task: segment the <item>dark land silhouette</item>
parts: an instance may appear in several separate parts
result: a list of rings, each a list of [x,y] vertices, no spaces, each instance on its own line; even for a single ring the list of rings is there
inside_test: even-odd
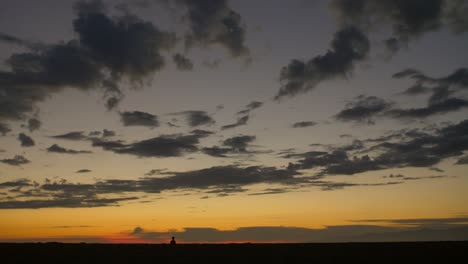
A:
[[[143,263],[278,263],[306,263],[310,264],[319,263],[464,263],[468,246],[468,241],[463,242],[418,242],[386,243],[321,243],[299,244],[181,244],[174,245],[166,244],[86,244],[42,243],[0,243],[1,263],[112,263],[130,263],[134,264]]]

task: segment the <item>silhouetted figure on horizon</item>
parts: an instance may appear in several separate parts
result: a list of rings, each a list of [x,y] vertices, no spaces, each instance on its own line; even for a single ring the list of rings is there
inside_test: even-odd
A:
[[[172,237],[171,241],[170,242],[171,245],[175,245],[176,244],[175,237]]]

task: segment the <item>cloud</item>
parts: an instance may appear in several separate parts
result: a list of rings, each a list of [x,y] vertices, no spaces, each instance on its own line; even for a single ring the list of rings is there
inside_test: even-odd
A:
[[[112,137],[116,135],[115,131],[111,130],[103,129],[102,136],[103,137]]]
[[[286,96],[291,97],[301,93],[305,93],[314,88],[321,82],[344,77],[352,72],[355,63],[365,59],[370,49],[370,44],[367,38],[358,28],[350,26],[342,29],[336,32],[332,41],[330,50],[324,55],[320,55],[313,58],[308,61],[293,60],[286,66],[281,69],[280,77],[281,87],[274,100],[279,100]]]
[[[42,124],[41,121],[35,118],[30,118],[28,121],[27,127],[30,132],[32,132],[39,129],[40,128]]]
[[[453,32],[458,33],[465,32],[468,28],[468,22],[464,15],[460,14],[465,10],[468,10],[468,5],[463,1],[425,0],[407,1],[384,1],[362,0],[357,1],[339,0],[334,0],[331,5],[336,14],[339,23],[343,26],[347,26],[352,25],[372,31],[387,28],[391,28],[391,35],[387,37],[384,42],[389,50],[393,52],[397,51],[403,46],[429,32],[435,31],[443,27],[449,27]]]
[[[468,164],[468,156],[465,156],[461,158],[454,164],[460,165],[464,165]]]
[[[240,115],[246,115],[250,113],[253,110],[260,108],[262,105],[263,107],[263,102],[255,101],[253,101],[251,102],[245,106],[245,109],[238,112],[237,114]]]
[[[254,136],[243,135],[241,136],[237,136],[229,138],[223,141],[221,147],[217,146],[203,148],[202,150],[205,154],[216,157],[228,157],[227,154],[246,154],[257,153],[247,149],[252,142],[257,138]]]
[[[185,116],[187,122],[190,127],[194,127],[204,125],[211,125],[217,122],[207,113],[208,112],[197,110],[188,110],[190,111],[185,111],[174,113],[171,114],[174,115],[181,115]]]
[[[28,187],[33,186],[33,184],[30,180],[26,179],[20,179],[12,181],[0,183],[0,188],[9,188],[24,187]]]
[[[95,89],[102,90],[108,100],[106,104],[109,108],[116,107],[117,103],[123,98],[123,94],[119,87],[121,81],[126,80],[134,85],[142,84],[143,80],[164,67],[164,58],[160,53],[171,48],[175,45],[175,34],[160,30],[150,22],[143,21],[135,16],[111,17],[104,13],[104,8],[98,8],[99,1],[79,1],[75,6],[77,18],[73,20],[73,29],[79,38],[55,44],[46,45],[42,48],[13,54],[5,62],[8,70],[0,71],[0,122],[24,120],[29,115],[37,110],[37,104],[43,101],[53,94],[60,92],[65,89],[76,89],[85,91]]]
[[[317,125],[317,123],[313,121],[300,121],[302,122],[297,122],[292,125],[293,128],[303,128]]]
[[[374,124],[374,116],[381,114],[392,106],[392,102],[388,102],[383,99],[373,96],[359,95],[346,105],[346,107],[335,116],[336,119],[342,121],[351,121],[370,124]]]
[[[89,138],[83,133],[85,132],[81,131],[73,131],[68,133],[52,136],[51,137],[53,138],[69,140],[75,140],[73,141],[81,140],[85,140]]]
[[[51,199],[41,199],[21,201],[20,200],[10,201],[0,201],[0,209],[28,209],[51,208],[73,208],[94,207],[113,206],[117,206],[119,202],[133,200],[137,199],[136,197],[118,198],[88,198],[75,197],[71,198]]]
[[[427,218],[405,219],[370,219],[354,220],[351,222],[366,223],[376,223],[391,224],[395,224],[399,226],[409,226],[432,227],[437,227],[449,225],[460,224],[468,224],[468,217],[453,217],[451,218]]]
[[[249,115],[245,115],[245,116],[238,117],[236,122],[231,124],[225,125],[221,127],[222,130],[231,129],[240,126],[246,125],[249,119]]]
[[[163,242],[167,241],[174,235],[178,241],[186,243],[211,243],[234,242],[270,243],[275,242],[291,243],[330,242],[383,242],[420,241],[463,241],[468,233],[468,229],[466,225],[451,225],[441,229],[423,229],[418,226],[410,228],[406,228],[372,225],[343,225],[341,226],[329,226],[318,229],[298,227],[276,226],[261,226],[241,227],[231,230],[221,230],[213,228],[201,228],[203,227],[191,228],[187,227],[180,231],[152,231],[137,227],[130,234],[146,241]],[[277,255],[275,253],[269,252],[269,254]]]
[[[4,136],[9,132],[11,131],[10,127],[6,124],[0,123],[0,133],[3,137]]]
[[[198,146],[200,135],[164,135],[152,138],[128,144],[126,144],[121,141],[93,140],[93,146],[97,147],[101,147],[105,150],[120,154],[129,154],[141,157],[176,157],[184,155],[184,154],[194,152],[198,150]]]
[[[386,169],[410,167],[424,167],[431,168],[446,159],[462,156],[468,149],[468,144],[466,140],[466,134],[468,130],[468,119],[455,124],[451,124],[437,129],[431,133],[408,131],[398,137],[390,135],[381,140],[363,141],[343,147],[331,147],[330,152],[322,151],[313,151],[296,154],[286,154],[281,157],[286,158],[295,158],[299,159],[297,162],[288,164],[288,168],[293,170],[310,169],[318,169],[316,176],[335,175],[350,175],[370,171]],[[365,142],[377,142],[377,144],[370,147],[362,144]],[[349,151],[355,151],[356,149],[360,155],[350,156]],[[441,178],[439,175],[430,178]],[[404,180],[411,180],[408,176]],[[397,135],[402,132],[396,132]]]
[[[190,133],[201,137],[205,137],[215,134],[215,132],[206,130],[196,129],[191,131],[190,132]]]
[[[246,151],[247,146],[254,141],[255,141],[256,137],[255,136],[243,135],[241,136],[237,136],[229,138],[223,141],[223,145],[226,146],[230,147],[234,150],[239,151],[241,152]]]
[[[67,149],[60,146],[56,144],[54,144],[47,148],[47,152],[54,153],[71,154],[88,154],[92,153],[91,151],[79,150]]]
[[[16,45],[24,47],[30,49],[34,50],[35,49],[40,49],[42,45],[40,43],[36,43],[24,40],[14,36],[0,32],[0,42],[2,42]]]
[[[30,137],[26,135],[23,133],[19,133],[18,138],[18,139],[21,143],[21,146],[24,147],[30,147],[35,145],[35,144],[34,140]]]
[[[81,169],[75,172],[76,173],[80,173],[78,174],[84,173],[88,173],[93,172],[91,170],[87,169]]]
[[[245,45],[245,40],[246,28],[240,15],[229,7],[226,0],[213,1],[197,0],[183,0],[175,2],[181,4],[188,9],[186,16],[189,22],[190,28],[190,32],[186,38],[186,46],[189,48],[195,45],[204,46],[215,44],[219,45],[227,49],[232,57],[250,56],[250,51]]]
[[[21,155],[15,155],[13,158],[9,159],[4,159],[0,160],[0,162],[10,165],[15,166],[19,166],[30,163],[30,162],[28,159]]]
[[[142,126],[154,128],[159,126],[158,116],[150,114],[145,112],[137,111],[133,111],[131,112],[119,112],[120,116],[120,119],[124,126]]]
[[[185,71],[189,71],[193,70],[194,65],[190,59],[179,53],[175,53],[172,58],[178,70]]]
[[[396,109],[389,111],[388,115],[395,118],[409,119],[416,118],[425,118],[434,115],[457,111],[468,107],[468,101],[461,98],[453,97],[454,94],[468,90],[468,69],[464,68],[459,68],[452,73],[446,76],[438,78],[430,77],[415,69],[408,69],[398,72],[393,75],[394,78],[409,78],[413,80],[414,84],[402,93],[408,95],[418,95],[420,94],[431,93],[428,101],[427,106],[419,108],[401,109]]]
[[[457,111],[464,108],[468,108],[468,101],[463,99],[455,98],[449,98],[442,101],[434,102],[436,103],[431,103],[426,107],[419,108],[401,109],[393,109],[386,114],[395,118],[407,119],[416,118],[426,118],[438,114],[442,114],[450,112]]]

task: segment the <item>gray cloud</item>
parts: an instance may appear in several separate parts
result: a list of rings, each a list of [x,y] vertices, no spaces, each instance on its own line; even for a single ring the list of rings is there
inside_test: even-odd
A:
[[[263,104],[263,102],[255,101],[253,101],[251,102],[244,107],[246,108],[242,110],[237,113],[239,115],[246,115],[250,113],[251,111],[261,107]]]
[[[370,124],[374,124],[374,116],[381,114],[392,106],[392,102],[388,102],[383,99],[373,96],[359,95],[346,105],[345,109],[336,114],[335,119],[342,121],[352,121]]]
[[[42,124],[41,121],[35,118],[30,118],[28,121],[27,127],[30,132],[32,132],[39,129],[40,128]]]
[[[293,60],[286,66],[282,68],[280,75],[281,87],[274,100],[278,100],[286,96],[290,97],[302,93],[304,93],[314,88],[320,83],[327,80],[343,77],[352,72],[355,63],[364,59],[367,55],[370,49],[370,43],[366,36],[357,28],[350,26],[342,29],[336,32],[332,41],[330,50],[324,55],[320,55],[313,58],[306,62],[299,60]]]
[[[102,136],[103,137],[112,137],[116,135],[115,131],[111,130],[103,129]]]
[[[454,164],[460,165],[464,165],[468,164],[468,156],[465,156],[461,158]]]
[[[129,154],[141,157],[175,157],[185,155],[183,154],[194,152],[198,150],[197,144],[198,145],[200,137],[204,137],[199,135],[163,135],[161,136],[128,144],[121,141],[110,141],[97,139],[93,141],[93,146],[97,147],[101,147],[105,150],[112,151],[119,154]]]
[[[393,1],[383,1],[361,0],[356,1],[342,0],[333,0],[331,6],[336,13],[338,20],[342,26],[352,25],[371,30],[377,30],[388,26],[391,30],[391,36],[388,36],[384,43],[390,51],[395,52],[412,40],[416,39],[426,33],[437,30],[445,26],[451,28],[454,32],[459,33],[466,31],[468,28],[468,22],[464,15],[462,15],[463,10],[468,10],[466,2],[462,1],[440,0]]]
[[[3,137],[4,136],[9,132],[11,131],[10,127],[6,124],[0,123],[0,133]]]
[[[47,152],[54,153],[71,154],[88,154],[92,153],[91,151],[79,150],[67,149],[56,144],[54,144],[47,148]]]
[[[468,108],[468,101],[463,99],[455,98],[449,98],[442,101],[434,102],[436,103],[431,103],[426,107],[419,108],[401,109],[393,109],[386,114],[395,118],[409,119],[414,118],[424,118],[438,114],[442,114],[459,110],[464,108]]]
[[[119,112],[120,116],[120,119],[124,126],[144,126],[154,128],[159,126],[158,116],[150,114],[145,112],[137,111],[133,111],[131,112]]]
[[[75,172],[76,173],[80,173],[78,174],[84,173],[88,173],[93,172],[91,170],[87,169],[81,169]]]
[[[292,125],[293,128],[303,128],[317,125],[317,123],[313,121],[300,121],[302,122],[297,122]]]
[[[237,121],[234,123],[222,126],[221,128],[222,130],[235,128],[236,127],[246,125],[249,119],[249,115],[245,115],[245,116],[238,117]]]
[[[26,179],[18,179],[18,180],[7,182],[0,183],[0,188],[9,188],[24,187],[28,187],[33,186],[33,184],[30,180]]]
[[[24,147],[30,147],[35,145],[35,144],[34,140],[30,137],[23,133],[19,133],[18,138],[18,139],[21,143],[21,146]]]
[[[186,38],[186,46],[189,48],[195,45],[206,46],[216,44],[226,48],[232,57],[249,56],[251,51],[245,46],[245,36],[246,30],[240,15],[229,7],[226,0],[213,1],[197,0],[182,0],[175,3],[184,5],[187,9],[187,17],[190,24],[190,32]]]
[[[408,228],[393,227],[373,225],[345,225],[341,226],[328,226],[322,229],[317,229],[297,227],[271,226],[262,226],[242,227],[232,230],[220,230],[212,228],[185,228],[181,231],[160,232],[147,230],[140,227],[135,228],[130,234],[141,239],[158,242],[163,241],[168,241],[173,235],[180,241],[187,243],[208,243],[231,242],[243,242],[247,241],[260,243],[265,242],[279,241],[292,243],[329,242],[387,242],[391,241],[395,242],[408,241],[461,241],[465,240],[468,233],[468,227],[465,225],[451,225],[441,229],[423,229],[419,226]]]
[[[73,22],[73,28],[79,39],[56,44],[46,45],[39,49],[13,54],[6,61],[9,71],[0,71],[0,121],[13,121],[22,120],[37,109],[37,103],[43,101],[52,94],[57,93],[66,88],[82,90],[101,89],[108,100],[106,104],[110,108],[115,107],[124,95],[117,85],[123,78],[135,85],[141,84],[143,79],[164,66],[164,59],[160,53],[175,46],[175,34],[162,31],[149,22],[145,22],[134,16],[111,17],[104,13],[104,8],[97,8],[98,1],[79,1],[75,6],[77,17]]]
[[[83,131],[73,131],[71,132],[70,132],[63,134],[52,136],[50,137],[54,138],[68,140],[84,140],[88,139],[88,138]]]
[[[457,157],[461,156],[468,148],[468,142],[466,139],[466,134],[468,130],[468,119],[455,124],[451,124],[437,129],[432,133],[428,133],[409,131],[401,137],[388,136],[383,141],[377,140],[378,144],[368,148],[366,148],[360,144],[358,149],[360,153],[369,153],[359,156],[349,156],[348,151],[353,150],[348,148],[336,147],[329,152],[319,151],[314,151],[297,154],[287,154],[282,157],[287,158],[301,158],[298,162],[289,164],[288,168],[295,170],[316,168],[321,170],[316,174],[319,176],[341,174],[349,175],[369,171],[394,168],[413,167],[425,167],[429,168],[448,158]],[[390,139],[397,141],[385,141]],[[410,180],[407,176],[406,180]]]
[[[243,135],[241,136],[237,136],[229,138],[223,141],[221,146],[206,147],[202,149],[205,154],[216,157],[228,157],[229,154],[247,154],[258,153],[248,149],[249,145],[257,138],[254,136]]]
[[[174,113],[171,114],[174,115],[181,115],[185,116],[185,118],[189,126],[192,127],[204,125],[211,125],[217,122],[205,111],[195,110],[188,110],[190,111],[185,111]]]
[[[0,162],[10,165],[15,166],[19,166],[30,163],[30,162],[28,159],[21,155],[16,155],[12,158],[8,159],[4,159],[0,160]]]
[[[194,65],[190,59],[179,53],[175,53],[172,58],[178,70],[185,71],[189,71],[193,70]]]

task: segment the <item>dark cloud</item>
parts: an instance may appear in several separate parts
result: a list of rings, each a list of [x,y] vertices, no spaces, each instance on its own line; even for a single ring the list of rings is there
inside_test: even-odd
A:
[[[427,93],[431,93],[428,101],[427,106],[419,108],[401,109],[396,109],[389,111],[388,115],[395,118],[411,119],[412,118],[426,118],[434,115],[457,111],[468,107],[468,101],[462,98],[458,98],[451,96],[457,93],[468,90],[468,69],[464,68],[459,68],[452,73],[446,76],[438,78],[430,77],[414,69],[408,69],[398,72],[393,75],[394,78],[411,78],[415,83],[402,94],[415,95]]]
[[[384,1],[362,0],[355,1],[343,0],[333,0],[332,7],[336,12],[339,21],[342,26],[352,25],[371,30],[372,31],[387,27],[391,28],[391,35],[384,41],[389,50],[395,52],[412,40],[416,39],[429,32],[437,30],[444,26],[448,26],[457,33],[464,32],[467,28],[468,22],[464,15],[461,14],[462,10],[467,10],[468,8],[464,1],[425,0],[403,1]]]
[[[222,130],[229,129],[231,129],[239,126],[246,125],[249,119],[249,115],[245,115],[245,116],[238,117],[237,122],[236,122],[232,124],[225,125],[221,127]]]
[[[75,6],[78,18],[73,21],[74,30],[79,36],[80,43],[91,51],[91,56],[97,61],[102,63],[111,70],[113,76],[128,75],[129,79],[137,80],[149,74],[161,69],[164,65],[164,59],[160,51],[172,48],[175,43],[175,35],[170,33],[159,30],[156,26],[149,22],[142,21],[135,16],[116,18],[112,18],[103,13],[103,7],[90,7],[90,3],[94,4],[96,2],[79,1]]]
[[[159,126],[158,116],[150,114],[145,112],[137,111],[134,111],[130,112],[119,112],[121,121],[124,126],[144,126],[154,128]]]
[[[55,153],[70,154],[87,154],[92,153],[91,151],[79,150],[67,149],[56,144],[54,144],[47,148],[47,152]]]
[[[179,53],[176,53],[172,58],[178,70],[185,71],[189,71],[193,70],[194,65],[190,59]]]
[[[290,97],[302,93],[304,93],[314,88],[320,83],[327,80],[344,77],[352,72],[355,63],[364,59],[367,55],[370,49],[370,44],[367,38],[358,28],[350,26],[342,29],[336,32],[332,41],[330,50],[324,55],[317,56],[305,62],[300,60],[292,60],[289,65],[282,68],[280,75],[281,87],[274,100],[278,100],[286,96]]]
[[[460,224],[468,224],[468,217],[454,217],[452,218],[427,218],[405,219],[372,219],[354,220],[351,222],[366,223],[375,223],[394,224],[402,226],[418,226],[422,227],[437,226],[447,225]]]
[[[189,111],[184,111],[171,114],[174,115],[181,115],[185,116],[187,122],[190,127],[192,127],[204,125],[211,125],[215,123],[215,121],[207,112],[198,110],[191,110]]]
[[[21,146],[24,147],[30,147],[35,145],[35,144],[34,140],[30,137],[23,133],[19,133],[18,138],[18,139],[21,143]]]
[[[19,166],[30,163],[30,162],[28,159],[21,155],[15,155],[13,158],[9,159],[4,159],[0,160],[0,162],[10,165],[15,166]]]
[[[461,158],[454,164],[460,165],[464,165],[468,164],[468,156],[466,156]]]
[[[223,141],[223,145],[226,146],[230,147],[234,150],[241,152],[247,151],[246,150],[247,146],[251,143],[256,140],[256,137],[254,136],[243,135],[241,136],[237,136],[229,138]]]
[[[30,118],[28,121],[27,127],[30,132],[32,132],[39,129],[40,128],[42,124],[41,121],[35,118]]]
[[[52,138],[62,139],[69,140],[84,140],[88,139],[88,138],[83,131],[72,131],[74,132],[69,132],[64,134],[52,136]]]
[[[88,173],[93,172],[91,170],[87,169],[81,169],[75,172],[76,173],[81,173],[79,174],[84,173]]]
[[[8,201],[0,201],[0,209],[28,209],[51,208],[74,208],[93,207],[114,206],[118,206],[119,201],[120,202],[138,199],[136,197],[116,198],[91,198],[74,197],[70,198],[44,199],[20,201],[22,200]]]
[[[402,94],[407,95],[413,96],[422,94],[426,94],[426,93],[430,92],[430,88],[424,86],[420,84],[416,84],[406,89]]]
[[[383,99],[373,96],[359,95],[352,101],[347,104],[344,110],[340,111],[335,117],[337,120],[344,121],[351,121],[370,124],[374,124],[374,116],[381,114],[392,106],[392,102],[388,102]]]
[[[57,93],[66,88],[82,90],[101,89],[107,99],[107,106],[112,109],[123,98],[123,94],[118,85],[120,81],[126,80],[135,85],[141,85],[143,80],[164,66],[164,60],[161,53],[175,45],[175,34],[162,31],[149,22],[145,22],[132,15],[109,17],[105,12],[101,1],[79,1],[75,6],[77,17],[73,22],[73,28],[79,39],[44,46],[39,49],[13,54],[5,61],[9,70],[0,72],[0,121],[13,121],[22,120],[37,109],[37,103],[43,101],[52,94]]]
[[[0,183],[0,188],[9,188],[24,187],[28,187],[33,186],[33,182],[27,179],[18,179],[18,180],[7,182]]]
[[[0,32],[0,42],[2,42],[20,46],[30,49],[35,50],[35,49],[39,49],[43,46],[39,43],[36,43],[22,39],[19,38],[11,35]]]
[[[468,131],[468,119],[457,124],[451,124],[437,129],[432,133],[426,133],[411,131],[404,132],[407,134],[399,137],[387,136],[383,141],[379,140],[371,142],[378,142],[378,144],[368,148],[363,145],[364,141],[354,142],[350,145],[342,147],[333,147],[330,152],[322,151],[313,151],[296,154],[286,154],[281,157],[286,158],[299,158],[297,162],[288,164],[288,168],[293,170],[310,169],[318,169],[317,176],[334,175],[338,174],[349,175],[370,171],[386,169],[391,169],[409,167],[425,167],[430,168],[435,166],[443,160],[463,155],[468,149],[468,141],[465,136]],[[362,156],[350,156],[348,152],[357,150]],[[438,179],[446,176],[434,176]],[[404,180],[411,180],[410,177],[405,177]]]
[[[10,127],[6,124],[0,123],[0,133],[3,137],[4,136],[9,132],[11,131]]]
[[[209,136],[215,134],[215,132],[206,130],[196,129],[194,130],[193,130],[189,133],[196,135],[201,136],[199,137],[204,137]]]
[[[394,109],[388,112],[387,114],[395,118],[403,118],[401,119],[410,118],[408,119],[415,118],[424,118],[438,114],[442,114],[450,112],[457,111],[464,108],[468,108],[468,101],[463,99],[455,98],[449,98],[442,101],[437,102],[429,104],[427,107],[418,108],[402,109]]]
[[[263,103],[258,101],[253,101],[251,102],[244,107],[246,108],[242,110],[237,113],[237,114],[241,115],[245,115],[249,114],[252,110],[259,108],[263,105]]]
[[[302,122],[297,122],[292,125],[293,128],[303,128],[317,125],[317,123],[313,121],[300,121]]]
[[[249,56],[250,54],[249,50],[245,45],[245,40],[246,28],[240,15],[229,7],[226,0],[219,0],[215,1],[209,0],[183,0],[175,2],[184,5],[187,9],[187,17],[190,24],[190,32],[186,38],[186,46],[189,48],[195,45],[206,46],[216,44],[226,48],[232,57]]]
[[[142,157],[175,157],[185,155],[183,154],[194,152],[198,150],[198,146],[200,135],[163,135],[161,136],[128,144],[126,144],[121,141],[93,140],[93,146],[97,147],[101,147],[105,150],[112,151],[119,154],[130,154]]]
[[[257,138],[254,136],[241,135],[243,136],[237,136],[229,138],[223,141],[221,146],[206,147],[202,149],[205,154],[216,157],[228,157],[229,154],[245,154],[258,153],[250,150],[248,148],[253,141]]]
[[[230,148],[224,147],[214,146],[212,147],[204,147],[202,150],[202,152],[208,155],[215,157],[227,157],[227,153],[228,154],[232,153],[233,150]]]
[[[112,137],[116,135],[115,131],[111,130],[103,129],[102,136],[103,137]]]
[[[448,225],[441,229],[423,229],[422,226],[416,225],[409,228],[405,228],[390,226],[366,225],[356,225],[328,226],[324,228],[317,229],[298,227],[270,226],[262,226],[242,227],[232,230],[220,230],[212,228],[185,228],[180,231],[170,231],[166,232],[152,231],[137,227],[129,234],[141,239],[158,242],[167,241],[174,235],[177,239],[186,243],[208,243],[231,242],[237,242],[241,243],[247,241],[254,243],[270,243],[273,241],[280,241],[288,243],[335,242],[372,242],[431,241],[464,241],[468,232],[468,227],[463,224],[459,225],[453,224]]]

